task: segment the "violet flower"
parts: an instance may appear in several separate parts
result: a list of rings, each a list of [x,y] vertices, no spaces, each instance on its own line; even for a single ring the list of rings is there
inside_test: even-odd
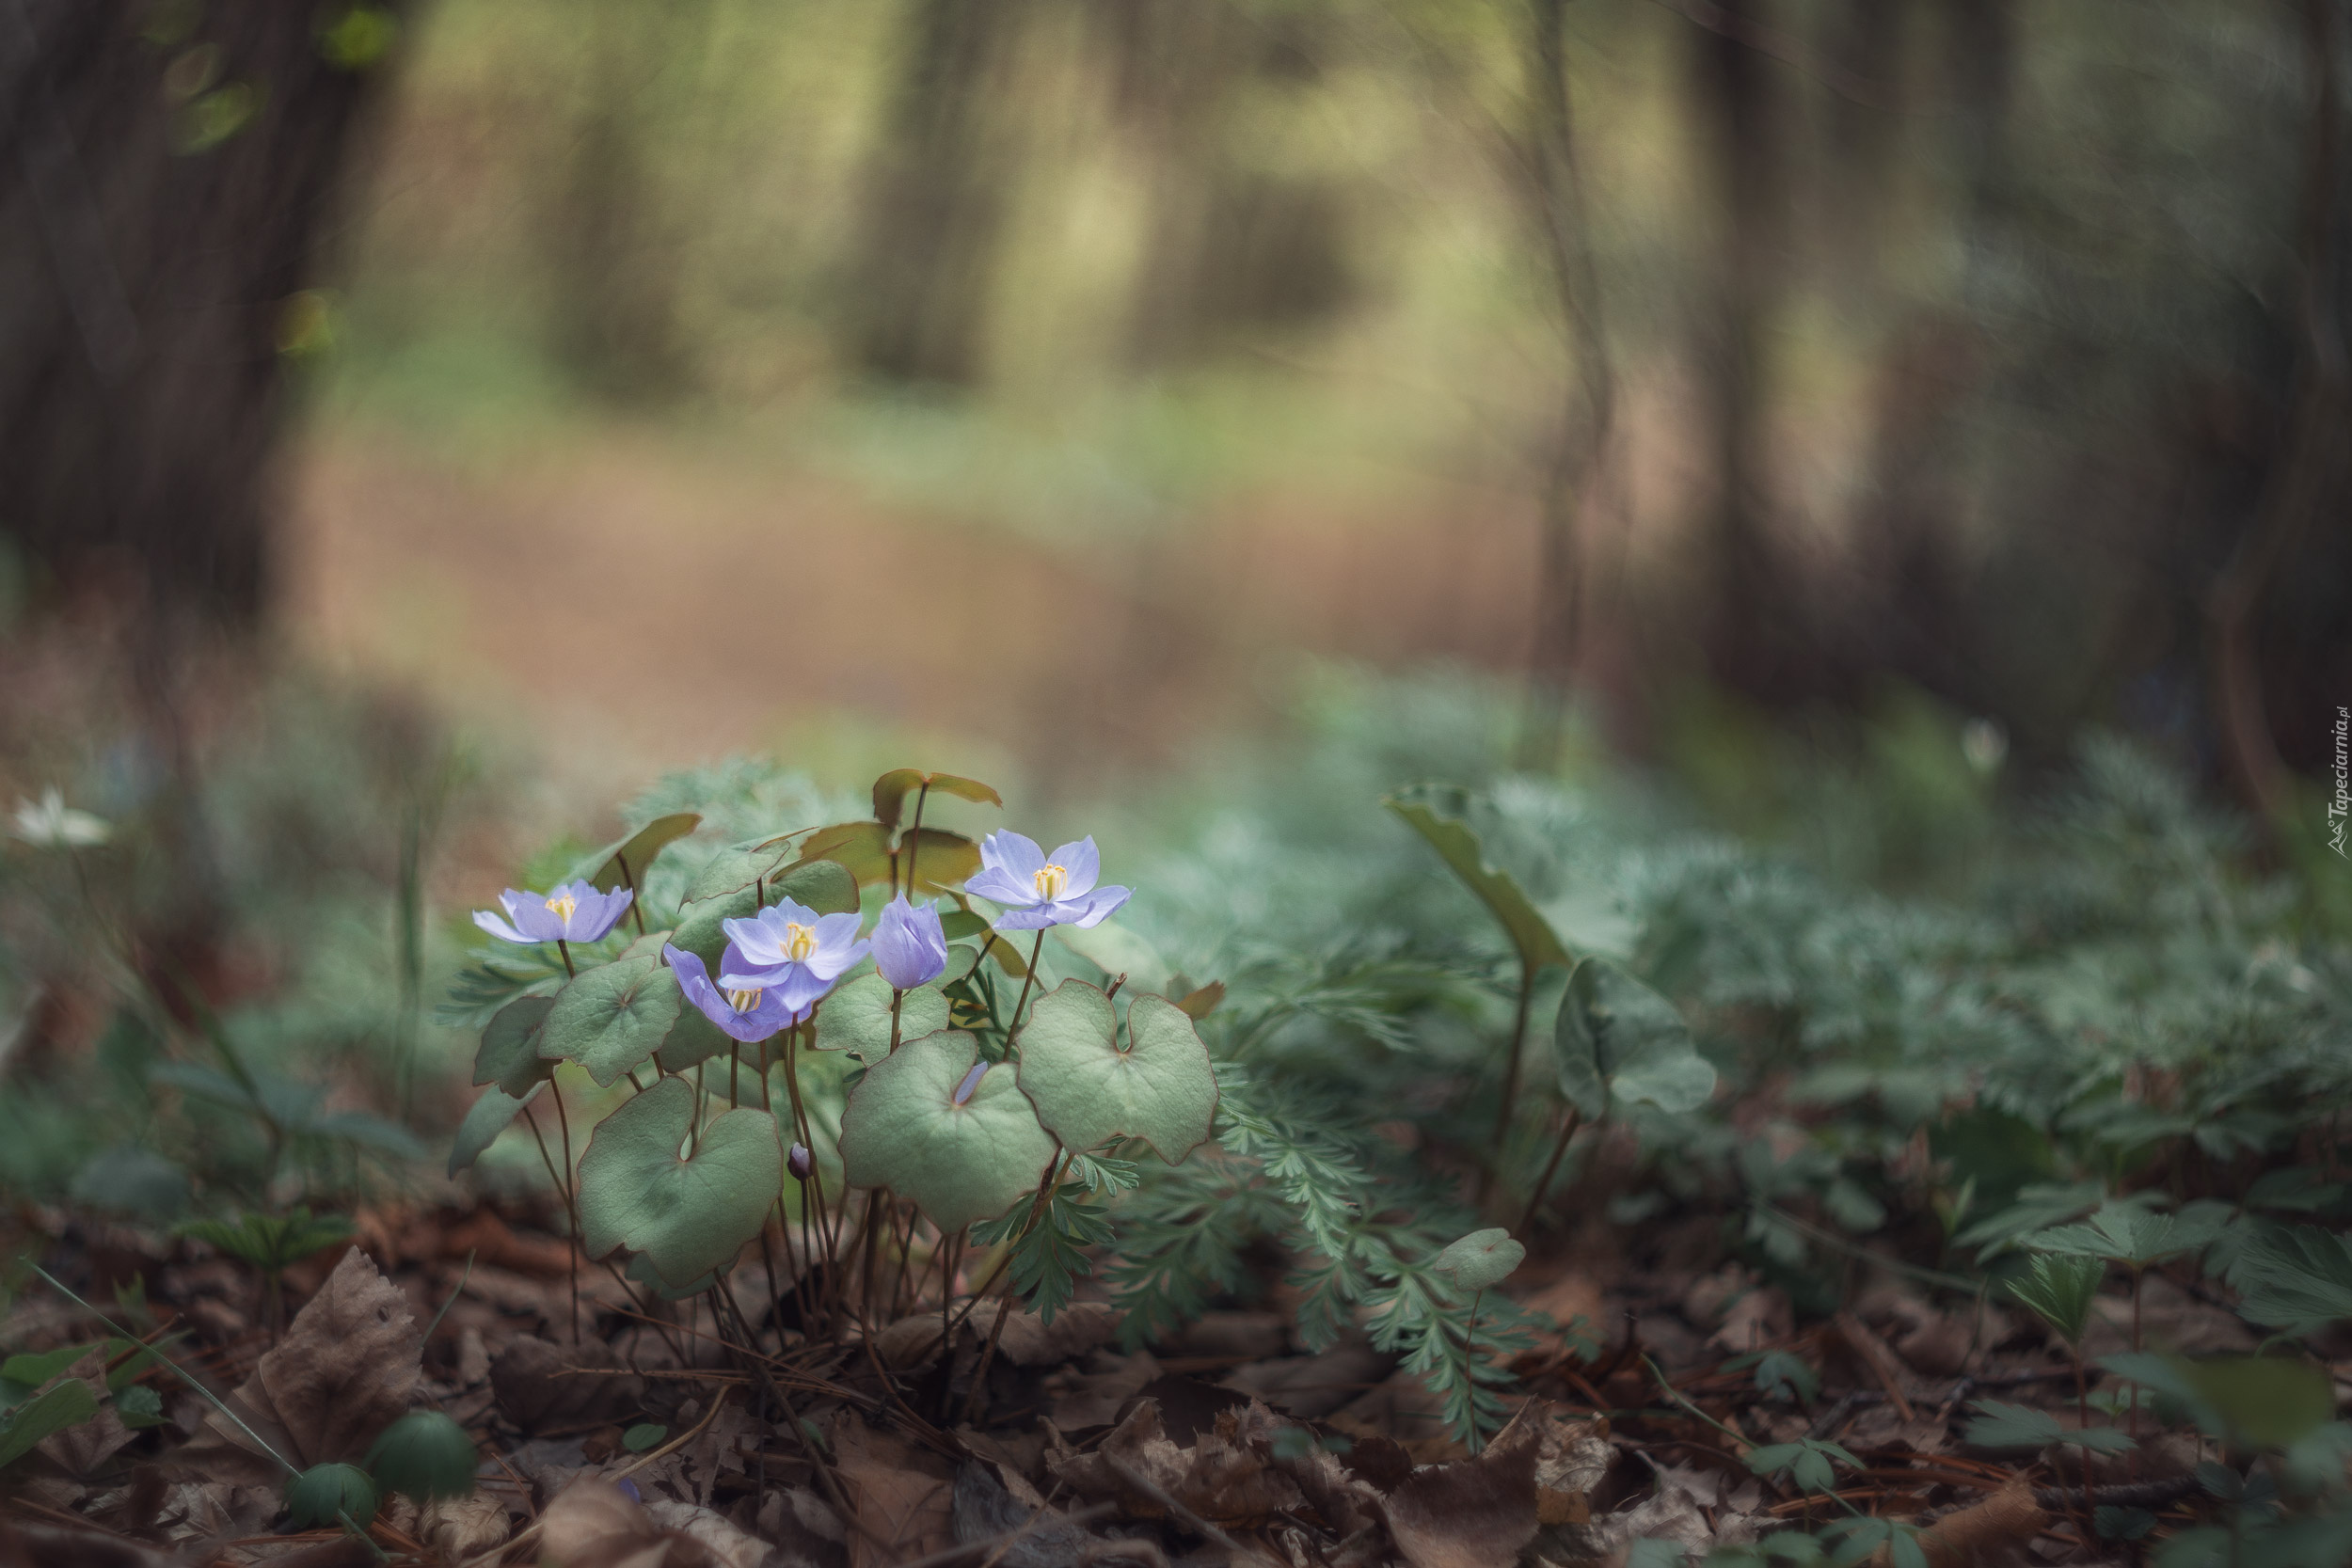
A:
[[[633,892],[626,888],[600,894],[585,879],[560,884],[545,895],[508,889],[499,896],[506,918],[488,911],[474,911],[474,924],[488,934],[511,942],[528,944],[555,941],[583,944],[600,940],[612,930],[633,902]]]
[[[1132,894],[1125,886],[1097,887],[1100,856],[1091,836],[1057,847],[1049,861],[1035,841],[1007,830],[991,833],[979,847],[984,868],[966,881],[966,891],[1001,906],[1006,911],[993,923],[996,930],[1032,930],[1064,924],[1090,928],[1120,908]]]
[[[712,982],[703,959],[696,955],[665,942],[662,955],[675,974],[683,993],[717,1028],[740,1043],[756,1043],[806,1018],[806,1009],[790,1009],[781,991],[757,986],[735,987],[723,990]]]
[[[896,990],[910,990],[930,983],[943,974],[946,963],[946,942],[935,901],[914,906],[902,895],[886,905],[880,914],[871,941],[872,954],[882,978]]]
[[[786,897],[749,919],[727,919],[721,924],[730,941],[723,956],[718,982],[723,989],[775,989],[788,1010],[798,1014],[821,998],[840,976],[864,958],[871,943],[856,938],[860,918],[854,911],[820,916],[812,910]]]

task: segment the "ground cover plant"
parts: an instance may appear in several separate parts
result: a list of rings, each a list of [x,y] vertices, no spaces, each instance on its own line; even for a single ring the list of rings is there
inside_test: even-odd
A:
[[[0,1452],[29,1550],[108,1549],[252,1561],[288,1543],[463,1561],[1166,1561],[1184,1556],[1337,1563],[2022,1560],[2320,1563],[2352,1559],[2352,1505],[2333,1370],[2352,1301],[2338,1123],[2352,1066],[2352,965],[2327,895],[2146,752],[2093,737],[2065,776],[2006,786],[1983,736],[1914,714],[1836,764],[1740,760],[1770,816],[1721,832],[1680,779],[1590,763],[1544,778],[1501,768],[1490,694],[1440,678],[1317,686],[1306,741],[1095,804],[1076,833],[1025,834],[1020,794],[907,768],[844,802],[779,766],[743,762],[675,776],[628,804],[612,843],[550,849],[496,903],[421,940],[448,984],[421,1048],[455,1039],[471,1099],[425,1167],[378,1137],[367,1161],[174,1165],[176,1215],[46,1219],[10,1318]],[[116,831],[64,797],[17,816],[9,873],[23,897]],[[148,1092],[186,1094],[199,1052],[247,1065],[242,1017],[180,1016],[147,1001],[164,1049]]]

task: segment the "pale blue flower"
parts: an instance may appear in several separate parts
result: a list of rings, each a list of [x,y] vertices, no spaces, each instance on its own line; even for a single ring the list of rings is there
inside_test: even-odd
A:
[[[870,942],[877,968],[885,981],[896,990],[908,990],[929,984],[944,972],[946,960],[946,942],[935,901],[914,906],[901,895],[884,907],[880,915]]]
[[[475,911],[472,920],[484,931],[507,942],[527,944],[555,941],[576,943],[595,942],[608,934],[629,908],[635,895],[628,888],[601,894],[584,879],[558,885],[545,895],[510,889],[500,895],[505,919],[489,911]]]
[[[1125,886],[1097,887],[1100,856],[1091,837],[1059,847],[1049,859],[1033,840],[1009,831],[991,832],[979,847],[984,868],[966,881],[966,891],[1002,907],[1006,911],[993,923],[996,930],[1029,930],[1062,925],[1092,927],[1120,907],[1132,894]]]
[[[745,1044],[763,1040],[807,1017],[805,1006],[795,1013],[780,991],[772,988],[739,987],[723,990],[712,983],[705,963],[697,955],[665,943],[662,956],[675,974],[683,994],[725,1034]]]
[[[812,910],[787,897],[751,918],[724,920],[722,927],[730,940],[722,958],[718,985],[726,990],[755,988],[778,990],[787,1007],[797,1013],[821,998],[840,976],[864,958],[871,944],[856,938],[860,918],[854,911],[820,916]]]

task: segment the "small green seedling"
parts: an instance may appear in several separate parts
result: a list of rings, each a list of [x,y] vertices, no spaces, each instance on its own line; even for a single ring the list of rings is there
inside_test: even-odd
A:
[[[314,1216],[307,1207],[298,1207],[280,1216],[247,1214],[235,1221],[200,1220],[184,1223],[180,1228],[182,1234],[202,1242],[262,1271],[264,1279],[266,1322],[273,1341],[282,1334],[284,1326],[282,1275],[288,1266],[326,1247],[350,1239],[354,1227],[347,1217],[331,1214]]]
[[[2082,1354],[2082,1343],[2106,1270],[2105,1260],[2095,1257],[2044,1253],[2032,1256],[2026,1275],[2007,1282],[2007,1292],[2043,1320],[2066,1343],[2074,1368],[2082,1425],[2089,1426],[2088,1390]]]

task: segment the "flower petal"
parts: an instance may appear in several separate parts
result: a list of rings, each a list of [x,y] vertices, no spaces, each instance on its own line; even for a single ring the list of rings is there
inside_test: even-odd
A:
[[[475,911],[472,917],[477,927],[496,938],[519,944],[533,944],[534,939],[525,935],[507,921],[490,911]]]
[[[1051,862],[1063,867],[1067,876],[1062,894],[1063,899],[1075,899],[1092,891],[1099,879],[1100,870],[1099,850],[1090,835],[1082,840],[1061,846],[1055,850]]]
[[[559,917],[548,907],[546,896],[526,891],[507,889],[500,896],[500,901],[516,928],[523,933],[525,940],[534,942],[557,940],[563,936],[563,925]]]
[[[1115,885],[1095,890],[1084,897],[1057,901],[1054,907],[1059,923],[1074,924],[1081,928],[1090,928],[1114,912],[1129,899],[1133,891],[1126,887]]]
[[[1017,878],[1002,867],[988,867],[969,879],[964,885],[967,893],[1009,908],[1021,908],[1038,903],[1038,897],[1033,881]]]
[[[1000,830],[988,835],[982,842],[981,852],[984,867],[1000,869],[1009,874],[1018,885],[1032,886],[1034,876],[1047,863],[1039,844],[1025,836],[1009,830]]]
[[[815,911],[787,896],[779,899],[777,903],[761,911],[759,918],[780,935],[786,924],[795,924],[813,928],[818,927],[820,918]]]
[[[810,1006],[824,996],[832,988],[832,980],[818,976],[805,965],[794,965],[768,994],[780,998],[782,1006],[789,1011],[797,1013]]]
[[[739,954],[742,965],[748,968],[777,968],[788,962],[781,947],[781,927],[771,927],[762,917],[723,919],[722,929],[730,940],[727,963],[732,967]]]
[[[731,941],[722,954],[718,985],[724,989],[762,989],[778,984],[794,966],[787,961],[761,962],[753,956],[745,954],[738,943]]]
[[[1041,929],[1062,923],[1054,916],[1052,906],[1039,905],[1031,908],[1008,911],[993,923],[993,929],[1000,931]]]
[[[830,984],[856,966],[866,957],[871,945],[868,941],[858,941],[844,948],[822,950],[812,956],[804,966],[814,974]]]

